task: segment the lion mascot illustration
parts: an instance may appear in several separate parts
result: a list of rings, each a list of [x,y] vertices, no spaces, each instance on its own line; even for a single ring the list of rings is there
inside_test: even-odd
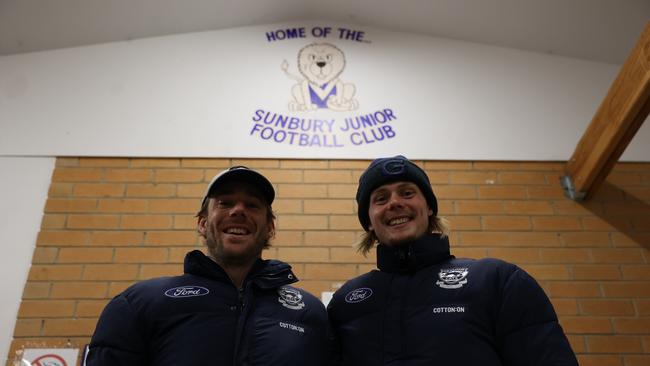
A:
[[[288,70],[289,65],[286,59],[282,64],[282,68],[286,75],[298,82],[292,88],[293,99],[289,104],[289,111],[313,111],[321,108],[325,108],[336,111],[349,111],[358,109],[358,103],[354,96],[356,91],[355,84],[345,83],[339,79],[339,75],[344,71],[346,61],[343,52],[334,45],[327,43],[312,43],[302,48],[298,53],[297,61],[299,70],[302,77],[291,74]]]

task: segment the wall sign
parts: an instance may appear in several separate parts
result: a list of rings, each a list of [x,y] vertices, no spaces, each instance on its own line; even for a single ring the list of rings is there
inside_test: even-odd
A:
[[[336,148],[351,147],[376,143],[395,138],[397,134],[394,124],[397,120],[397,114],[391,107],[363,106],[359,101],[357,95],[370,85],[357,86],[353,76],[345,72],[348,61],[345,51],[346,46],[355,43],[371,43],[368,39],[365,31],[340,27],[316,27],[294,27],[267,31],[264,35],[267,42],[276,43],[285,40],[305,39],[304,44],[280,63],[280,70],[288,78],[294,82],[289,90],[277,90],[287,96],[286,110],[276,110],[266,107],[261,107],[250,114],[252,124],[249,135],[255,138],[272,143],[308,148]],[[287,59],[296,59],[295,64],[290,63]]]
[[[291,158],[312,159],[365,159],[402,154],[412,159],[451,160],[567,160],[617,73],[617,66],[549,55],[323,20],[309,20],[151,38],[0,57],[0,156],[81,156]],[[650,142],[650,124],[644,124],[621,159],[648,161]]]
[[[25,366],[29,365],[34,366],[73,366],[77,365],[77,359],[79,351],[78,349],[64,348],[27,348],[23,350],[22,357],[20,361],[20,366]]]

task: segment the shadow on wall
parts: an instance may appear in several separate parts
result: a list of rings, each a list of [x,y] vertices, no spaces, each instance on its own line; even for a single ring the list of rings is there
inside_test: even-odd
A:
[[[650,206],[647,197],[645,201],[637,197],[629,191],[607,181],[605,181],[591,200],[581,203],[583,207],[626,237],[615,241],[622,243],[616,246],[628,246],[634,243],[646,249],[650,249]],[[650,191],[643,194],[650,196]]]

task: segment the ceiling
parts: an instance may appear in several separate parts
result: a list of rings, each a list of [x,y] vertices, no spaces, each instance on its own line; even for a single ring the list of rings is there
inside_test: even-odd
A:
[[[612,64],[622,64],[650,18],[650,0],[340,0],[48,0],[0,0],[0,56],[175,34],[299,20],[314,20],[334,21],[399,31],[403,31],[564,56]]]

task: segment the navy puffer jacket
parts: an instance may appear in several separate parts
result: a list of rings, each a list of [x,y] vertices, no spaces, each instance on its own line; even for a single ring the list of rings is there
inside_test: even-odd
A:
[[[556,365],[577,366],[576,358],[558,322],[553,308],[546,295],[533,278],[517,266],[495,259],[457,259],[450,255],[448,240],[436,234],[425,236],[406,246],[397,248],[378,245],[378,269],[351,280],[336,292],[328,308],[333,333],[334,365],[371,366],[389,365],[398,366],[450,365],[513,366]]]
[[[102,313],[91,341],[87,364],[91,366],[134,366],[153,365],[157,366],[202,365],[283,365],[290,366],[321,365],[325,363],[327,342],[327,319],[324,307],[320,300],[306,292],[287,285],[297,281],[289,266],[285,263],[273,260],[257,262],[246,279],[242,290],[238,290],[221,267],[198,251],[192,251],[185,257],[185,275],[153,279],[135,284],[110,301]]]

